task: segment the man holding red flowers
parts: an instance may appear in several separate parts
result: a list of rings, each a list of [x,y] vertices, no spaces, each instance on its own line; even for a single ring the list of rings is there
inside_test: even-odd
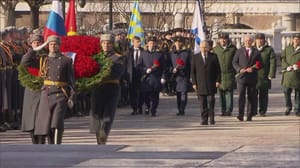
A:
[[[293,36],[293,41],[292,45],[288,46],[282,51],[281,62],[283,73],[282,78],[282,85],[284,93],[285,101],[286,108],[285,115],[289,115],[292,108],[291,94],[293,89],[295,90],[295,102],[294,111],[297,116],[300,116],[300,33],[295,33]]]
[[[244,115],[245,103],[246,91],[247,93],[247,99],[248,97],[247,106],[247,121],[252,121],[252,119],[253,115],[257,113],[257,96],[256,92],[257,76],[258,76],[257,71],[261,68],[263,67],[262,62],[261,54],[260,53],[257,49],[252,46],[253,40],[253,38],[249,35],[245,35],[244,38],[244,46],[237,50],[232,62],[233,66],[237,73],[240,73],[236,77],[238,92],[239,113],[237,117],[238,120],[243,121],[244,119]]]
[[[157,50],[157,41],[156,37],[152,36],[150,36],[147,43],[146,50],[141,53],[141,59],[140,59],[138,64],[138,68],[143,75],[141,79],[141,83],[140,87],[141,91],[141,95],[140,108],[144,102],[147,106],[144,114],[148,115],[150,111],[152,115],[152,116],[156,116],[156,110],[158,106],[159,102],[159,92],[161,91],[162,87],[161,83],[165,83],[163,76],[163,57],[161,52]]]
[[[171,52],[171,59],[172,65],[171,69],[172,75],[172,80],[174,80],[176,85],[177,108],[178,110],[177,116],[182,116],[185,114],[185,110],[187,102],[188,83],[190,78],[190,66],[191,52],[188,50],[183,48],[183,43],[185,39],[181,36],[177,36],[174,38],[175,50]]]

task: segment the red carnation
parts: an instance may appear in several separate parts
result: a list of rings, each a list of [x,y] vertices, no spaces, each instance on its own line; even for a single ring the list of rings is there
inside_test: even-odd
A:
[[[300,68],[300,59],[297,63],[298,68]]]
[[[39,69],[38,68],[28,67],[27,68],[28,72],[32,75],[37,77],[38,75],[39,77]]]
[[[262,64],[258,61],[256,61],[255,66],[252,68],[256,68],[258,70],[262,68]]]
[[[160,63],[156,58],[153,62],[154,69],[156,67],[158,67],[160,66]]]
[[[176,60],[176,64],[180,66],[184,66],[185,62],[181,59],[179,58],[177,59]]]

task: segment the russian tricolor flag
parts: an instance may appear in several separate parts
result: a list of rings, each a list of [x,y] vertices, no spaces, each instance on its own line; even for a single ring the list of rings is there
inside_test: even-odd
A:
[[[51,9],[46,26],[44,29],[44,40],[46,41],[48,36],[55,35],[61,36],[65,36],[66,34],[66,30],[63,17],[62,10],[62,6],[60,1],[58,0],[53,0]]]

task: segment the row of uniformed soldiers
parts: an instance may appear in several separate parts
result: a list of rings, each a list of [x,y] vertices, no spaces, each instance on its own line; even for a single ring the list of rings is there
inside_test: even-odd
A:
[[[0,32],[1,39],[0,44],[0,72],[1,76],[0,85],[0,131],[4,131],[8,129],[15,129],[19,128],[20,121],[21,117],[23,100],[24,88],[20,84],[18,77],[18,72],[17,67],[20,63],[22,57],[27,51],[29,47],[27,41],[29,34],[27,28],[23,27],[18,28],[14,27],[7,27]]]

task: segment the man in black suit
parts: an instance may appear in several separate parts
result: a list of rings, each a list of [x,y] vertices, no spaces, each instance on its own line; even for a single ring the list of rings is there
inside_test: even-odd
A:
[[[201,125],[208,125],[208,116],[210,119],[210,124],[214,125],[215,123],[214,117],[215,113],[214,110],[215,102],[215,98],[214,96],[217,91],[217,88],[220,84],[220,68],[217,56],[209,51],[210,47],[207,41],[202,41],[200,44],[200,53],[196,53],[192,58],[191,67],[191,72],[193,88],[196,90],[200,104],[201,120]]]
[[[253,39],[250,35],[246,35],[244,38],[244,47],[240,48],[236,53],[233,59],[232,63],[234,68],[238,74],[236,77],[238,92],[239,96],[238,100],[239,106],[239,115],[237,116],[238,120],[243,121],[244,119],[244,115],[245,101],[246,89],[247,91],[247,99],[248,97],[247,106],[247,121],[252,121],[252,116],[257,113],[257,97],[256,92],[257,74],[257,70],[258,70],[263,67],[262,66],[262,60],[260,52],[255,48],[252,46],[253,40]]]
[[[126,81],[129,81],[129,91],[130,103],[133,110],[134,111],[130,114],[133,115],[142,114],[142,107],[139,102],[140,100],[140,88],[139,90],[141,74],[137,67],[139,60],[141,57],[141,53],[143,49],[141,47],[141,41],[140,37],[135,36],[134,38],[133,36],[132,43],[133,45],[129,50],[127,54],[127,62],[126,60],[127,66],[128,80]]]

